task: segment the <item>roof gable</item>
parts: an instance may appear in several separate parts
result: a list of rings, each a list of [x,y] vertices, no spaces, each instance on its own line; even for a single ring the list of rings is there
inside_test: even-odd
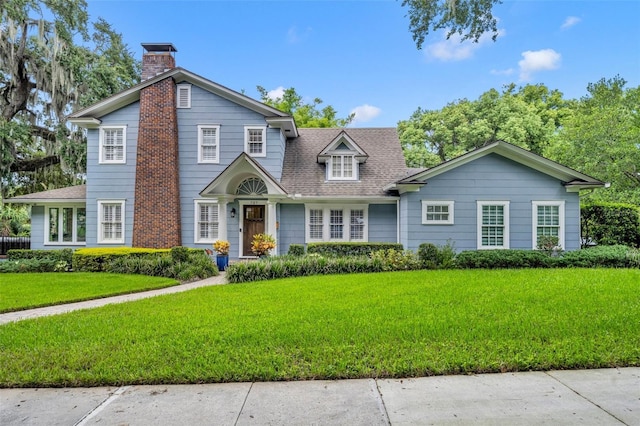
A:
[[[298,132],[293,117],[272,107],[182,68],[178,67],[167,71],[96,103],[69,116],[69,121],[81,127],[97,127],[100,123],[100,118],[127,105],[136,102],[140,99],[140,91],[143,89],[167,78],[173,78],[177,84],[184,83],[192,84],[228,100],[263,115],[268,123],[274,127],[283,129],[287,137],[298,137]]]
[[[354,156],[356,157],[357,161],[361,163],[366,161],[369,156],[354,140],[348,133],[344,130],[339,134],[318,154],[317,159],[318,162],[327,162],[331,155],[339,154],[343,155],[347,152],[353,152]]]
[[[257,176],[263,180],[267,189],[269,195],[288,196],[287,192],[281,184],[255,160],[247,154],[243,152],[199,193],[202,196],[223,195],[228,194],[235,194],[239,185],[248,178]]]
[[[555,178],[563,182],[568,191],[577,191],[588,188],[604,187],[605,183],[558,163],[506,142],[502,141],[496,141],[433,167],[419,172],[398,181],[394,184],[397,189],[407,185],[420,185],[425,183],[428,179],[490,154],[496,154]]]

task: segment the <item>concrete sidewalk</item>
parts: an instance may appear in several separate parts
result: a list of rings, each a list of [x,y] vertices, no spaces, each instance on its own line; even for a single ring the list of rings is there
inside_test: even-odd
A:
[[[220,275],[197,281],[165,288],[123,295],[90,300],[81,302],[52,306],[8,313],[0,314],[0,325],[8,323],[22,320],[54,315],[61,314],[73,311],[104,306],[110,304],[121,303],[133,301],[156,296],[177,293],[201,287],[224,284],[226,283],[225,273],[221,271]]]
[[[247,425],[304,425],[317,424],[348,425],[425,425],[429,424],[488,425],[640,425],[640,368],[511,373],[462,376],[443,376],[409,379],[317,381],[188,385],[173,385],[48,389],[0,389],[0,425]]]

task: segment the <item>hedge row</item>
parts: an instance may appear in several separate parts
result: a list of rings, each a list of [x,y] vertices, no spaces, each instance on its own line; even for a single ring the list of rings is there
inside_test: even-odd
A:
[[[68,269],[71,269],[72,262],[73,250],[68,248],[67,249],[47,250],[36,250],[14,249],[8,251],[7,258],[10,261],[37,260],[51,260],[57,262],[65,262]]]
[[[309,243],[307,246],[307,254],[317,254],[325,256],[366,256],[375,251],[392,249],[399,251],[403,250],[402,244],[396,243],[366,243],[344,242],[338,242],[334,243]]]

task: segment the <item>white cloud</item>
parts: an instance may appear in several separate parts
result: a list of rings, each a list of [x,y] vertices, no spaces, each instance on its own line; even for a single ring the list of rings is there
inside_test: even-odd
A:
[[[565,20],[563,24],[561,25],[561,29],[565,30],[579,23],[582,20],[578,17],[572,16],[568,16]]]
[[[461,41],[462,37],[458,34],[454,34],[447,40],[445,34],[445,40],[428,45],[425,51],[427,56],[442,61],[458,61],[470,58],[474,52],[484,45],[489,44],[493,42],[491,34],[485,32],[479,39],[477,43],[469,40]],[[505,30],[500,29],[498,32],[498,37],[502,37],[506,34]]]
[[[269,99],[275,100],[284,96],[285,88],[282,86],[280,86],[275,89],[271,90],[267,92],[267,97],[268,95]]]
[[[301,33],[297,27],[298,26],[291,26],[287,32],[287,42],[290,44],[296,44],[302,42],[308,38],[312,31],[312,27],[308,27],[304,30]]]
[[[513,74],[514,73],[514,69],[512,68],[507,68],[509,69],[500,70],[496,70],[494,69],[489,72],[493,75],[503,75],[508,76]]]
[[[365,104],[352,109],[351,114],[355,114],[354,118],[352,123],[360,122],[361,123],[370,121],[376,117],[381,113],[381,109],[377,107]]]
[[[523,59],[518,62],[520,70],[520,81],[529,81],[531,78],[534,72],[546,70],[553,70],[559,68],[561,60],[561,55],[553,49],[544,49],[536,51],[526,51],[522,53]]]

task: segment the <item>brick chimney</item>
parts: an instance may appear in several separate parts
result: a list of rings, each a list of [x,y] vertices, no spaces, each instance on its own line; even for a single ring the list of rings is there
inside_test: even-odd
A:
[[[137,247],[160,248],[168,248],[181,245],[181,227],[178,148],[178,134],[176,104],[176,86],[174,80],[170,77],[143,88],[140,93],[140,109],[136,165],[134,218],[132,246]],[[142,80],[146,80],[162,72],[175,67],[175,60],[172,53],[177,51],[172,44],[144,44]]]

